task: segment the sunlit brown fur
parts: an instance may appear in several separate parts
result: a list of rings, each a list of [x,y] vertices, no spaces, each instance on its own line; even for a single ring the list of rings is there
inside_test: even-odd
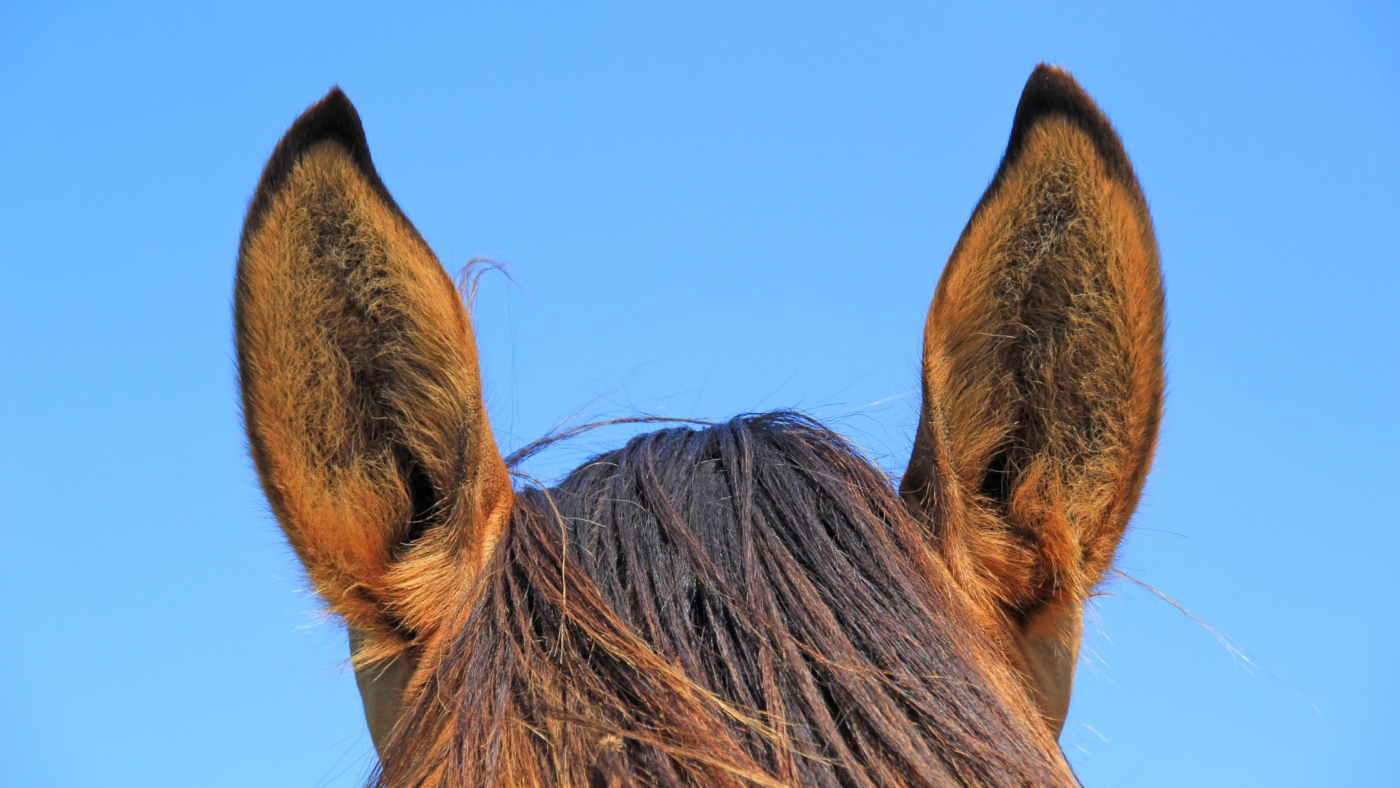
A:
[[[304,113],[273,153],[250,208],[240,249],[235,312],[241,387],[251,450],[271,506],[319,593],[352,630],[357,672],[387,785],[1072,785],[1055,741],[1069,701],[1085,601],[1110,565],[1150,467],[1162,402],[1163,291],[1150,218],[1130,163],[1108,120],[1065,71],[1040,65],[1025,86],[1003,162],[953,251],[928,314],[923,351],[923,407],[913,453],[899,492],[831,433],[789,414],[736,420],[701,433],[658,432],[581,468],[553,490],[513,490],[485,413],[472,328],[458,291],[376,174],[356,111],[338,89]],[[663,578],[640,591],[632,579],[653,571],[693,577],[688,591]]]
[[[348,624],[374,636],[365,659],[386,659],[413,639],[431,636],[465,593],[508,519],[512,491],[484,412],[472,329],[458,292],[425,243],[338,141],[324,141],[300,153],[288,172],[275,172],[272,163],[264,180],[278,179],[277,190],[251,212],[240,255],[236,316],[242,390],[251,449],[271,504],[318,591]],[[333,94],[326,102],[349,102]]]
[[[1164,306],[1156,246],[1146,206],[1118,140],[1096,107],[1065,72],[1042,67],[1031,77],[1005,161],[958,243],[943,274],[928,317],[923,355],[923,414],[903,493],[937,527],[939,550],[964,585],[982,598],[989,626],[1010,644],[1039,612],[1054,608],[1078,620],[1078,608],[1108,568],[1144,482],[1157,436],[1163,388]],[[1025,117],[1037,91],[1053,94],[1049,102],[1066,108]],[[1077,628],[1065,628],[1077,643]]]

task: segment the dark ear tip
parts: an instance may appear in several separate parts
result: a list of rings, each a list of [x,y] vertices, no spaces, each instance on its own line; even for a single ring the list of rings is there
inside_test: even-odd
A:
[[[1041,62],[1036,67],[1028,79],[1025,92],[1049,92],[1072,93],[1087,100],[1087,96],[1069,71],[1062,67]]]
[[[1027,80],[1017,108],[1012,132],[1027,131],[1047,116],[1058,114],[1063,115],[1080,125],[1094,125],[1107,122],[1092,99],[1080,86],[1068,71],[1059,67],[1040,63]]]
[[[305,153],[323,142],[333,141],[341,145],[371,182],[378,185],[379,181],[373,165],[363,127],[356,109],[344,92],[337,86],[301,114],[284,135],[276,147],[263,172],[245,223],[245,235],[258,224],[271,199]]]
[[[322,142],[334,141],[340,144],[360,167],[369,173],[373,172],[368,145],[358,113],[349,99],[339,87],[333,87],[325,96],[302,113],[285,134],[275,150],[265,170],[260,189],[280,183],[305,153]]]
[[[326,95],[300,115],[285,136],[282,144],[291,143],[299,146],[298,153],[326,139],[336,139],[349,148],[367,148],[362,125],[355,107],[343,91],[336,85]]]
[[[1109,121],[1094,101],[1066,69],[1041,63],[1033,71],[1026,83],[1017,108],[1006,156],[1007,163],[1014,162],[1033,129],[1046,119],[1056,116],[1064,117],[1088,135],[1111,172],[1127,183],[1135,183],[1130,162],[1118,136]]]

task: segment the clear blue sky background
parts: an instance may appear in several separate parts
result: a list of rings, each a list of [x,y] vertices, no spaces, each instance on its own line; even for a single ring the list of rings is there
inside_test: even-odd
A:
[[[945,257],[1000,158],[1022,82],[1040,59],[1069,66],[1121,131],[1153,208],[1168,285],[1170,390],[1161,450],[1120,566],[1173,597],[1252,656],[1252,665],[1163,601],[1120,581],[1095,603],[1064,746],[1087,786],[1397,786],[1397,612],[1397,224],[1400,220],[1400,17],[1394,4],[1043,4],[931,10],[936,4],[758,4],[490,10],[358,3],[86,4],[5,2],[0,9],[0,525],[0,758],[5,786],[354,786],[373,761],[340,629],[324,622],[263,503],[242,442],[231,343],[231,286],[240,221],[265,158],[296,115],[336,83],[358,104],[382,177],[450,269],[483,254],[512,265],[519,287],[488,277],[475,310],[492,419],[507,451],[573,412],[715,417],[788,406],[824,417],[898,472],[913,437],[922,320]],[[617,434],[559,449],[532,466],[547,477],[622,439]]]

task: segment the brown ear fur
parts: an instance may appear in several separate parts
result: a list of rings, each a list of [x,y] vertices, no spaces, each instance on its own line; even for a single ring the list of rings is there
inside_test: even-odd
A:
[[[1041,65],[1024,88],[1006,155],[954,250],[942,276],[926,324],[923,365],[923,409],[913,454],[900,492],[937,526],[940,552],[1001,628],[1014,628],[1048,605],[1078,605],[1099,581],[1113,557],[1148,472],[1158,430],[1163,388],[1164,304],[1157,250],[1149,213],[1126,154],[1107,119],[1067,72]]]
[[[373,644],[361,659],[383,658],[428,635],[459,602],[508,521],[512,495],[509,477],[494,442],[482,401],[474,335],[459,293],[425,242],[391,198],[373,168],[358,115],[337,88],[300,117],[279,144],[263,174],[247,218],[241,243],[235,297],[235,315],[241,390],[251,451],[273,510],[313,582],[332,609]]]

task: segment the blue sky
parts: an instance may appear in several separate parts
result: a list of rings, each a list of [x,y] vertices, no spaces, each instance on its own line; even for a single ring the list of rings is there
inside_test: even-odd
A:
[[[335,83],[358,104],[382,178],[452,271],[482,255],[510,264],[516,283],[487,276],[474,309],[489,405],[501,448],[515,449],[569,414],[712,416],[793,406],[825,419],[898,472],[913,438],[922,320],[945,257],[1000,158],[1022,82],[1041,59],[1069,67],[1114,121],[1133,159],[1154,214],[1169,294],[1169,392],[1161,451],[1119,566],[1171,596],[1249,655],[1244,658],[1159,598],[1121,581],[1095,602],[1064,744],[1086,786],[1394,786],[1400,680],[1396,671],[1397,403],[1400,11],[1384,3],[967,5],[809,3],[463,9],[464,4],[85,4],[7,2],[0,9],[0,481],[3,500],[0,761],[12,786],[354,786],[373,761],[340,629],[322,618],[262,501],[240,434],[231,335],[231,286],[240,222],[261,167],[287,124]],[[612,433],[552,451],[530,467],[547,478],[625,437]]]

